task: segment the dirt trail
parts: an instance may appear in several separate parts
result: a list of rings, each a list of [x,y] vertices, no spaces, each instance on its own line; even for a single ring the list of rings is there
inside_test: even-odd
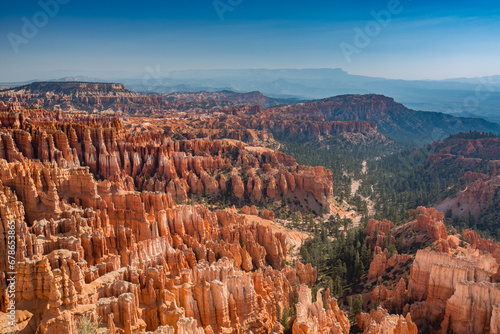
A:
[[[364,200],[367,202],[368,210],[368,214],[373,216],[376,212],[373,201],[371,201],[369,197],[365,197],[360,194],[358,194],[358,191],[361,185],[362,181],[363,180],[357,180],[353,179],[351,183],[351,197],[356,195],[357,194]],[[360,225],[360,223],[362,216],[361,214],[353,214],[351,217],[347,216],[347,218],[349,218],[353,219],[353,223],[354,227],[356,227]],[[362,174],[366,174],[367,172],[367,162],[365,159],[362,163],[362,171],[361,169]]]

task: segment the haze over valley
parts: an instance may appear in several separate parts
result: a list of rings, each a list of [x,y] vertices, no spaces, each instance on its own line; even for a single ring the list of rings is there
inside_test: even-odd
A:
[[[0,230],[0,334],[188,334],[235,333],[275,334],[352,333],[500,333],[500,68],[497,61],[500,11],[497,2],[366,1],[336,2],[214,0],[205,2],[144,1],[100,2],[92,1],[45,0],[5,3],[0,12]]]

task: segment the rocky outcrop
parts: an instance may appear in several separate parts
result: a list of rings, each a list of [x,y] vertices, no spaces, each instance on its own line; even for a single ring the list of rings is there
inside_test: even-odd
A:
[[[88,111],[97,111],[108,114],[122,114],[153,117],[163,117],[167,114],[172,115],[178,114],[179,119],[187,117],[191,120],[179,127],[177,122],[169,122],[167,132],[175,133],[185,139],[205,138],[209,139],[226,138],[239,140],[249,143],[273,142],[273,133],[281,138],[308,140],[315,141],[326,138],[342,138],[338,143],[346,142],[367,143],[372,142],[391,143],[387,137],[379,133],[375,122],[353,120],[349,121],[331,120],[323,115],[312,114],[309,110],[290,113],[282,105],[291,101],[267,97],[259,92],[239,93],[227,91],[215,92],[180,92],[164,94],[140,94],[127,89],[121,84],[111,83],[69,82],[36,82],[0,92],[0,100],[6,103],[1,111],[19,110],[23,107],[35,106],[40,108],[51,109],[67,112]],[[135,124],[134,127],[149,127],[149,125]],[[10,104],[18,103],[15,108]],[[204,115],[209,117],[199,117]]]
[[[404,318],[402,315],[390,314],[383,308],[380,307],[375,310],[372,310],[369,314],[365,313],[360,313],[357,317],[357,323],[361,330],[366,334],[377,333],[399,333],[416,334],[418,333],[418,329],[415,323],[414,324],[409,313]]]
[[[18,101],[23,107],[34,106],[48,109],[71,110],[102,111],[111,107],[119,110],[124,108],[121,106],[136,106],[136,104],[144,103],[148,105],[157,105],[163,102],[163,106],[167,108],[168,104],[160,98],[145,96],[127,89],[123,84],[115,83],[107,83],[85,82],[72,81],[58,82],[53,81],[51,82],[34,82],[30,84],[2,91],[0,94],[0,99],[6,101],[13,100]]]
[[[486,311],[477,308],[477,314],[469,305],[487,305],[496,303],[496,295],[500,294],[500,290],[493,285],[489,288],[493,278],[498,269],[498,262],[489,254],[480,254],[471,250],[466,256],[452,256],[448,254],[422,250],[417,252],[415,260],[412,266],[408,289],[411,302],[410,311],[414,320],[420,327],[441,328],[445,329],[452,328],[454,333],[484,333],[486,327],[481,327],[461,324],[460,321],[454,323],[459,315],[468,314],[464,321],[469,324],[481,323],[487,324],[496,319],[492,314],[492,307],[484,306]],[[472,296],[472,291],[485,291],[482,296],[489,296],[482,299],[476,295]],[[466,298],[470,298],[470,302],[465,302]]]
[[[395,285],[393,289],[389,289],[384,285],[380,285],[374,288],[371,294],[371,299],[372,305],[381,305],[384,309],[388,310],[393,313],[398,314],[404,314],[404,306],[408,303],[409,299],[408,291],[406,288],[406,283],[402,277],[396,285]]]
[[[385,219],[381,221],[373,220],[375,219],[370,219],[367,224],[364,230],[364,233],[369,236],[373,236],[377,230],[379,234],[382,233],[384,234],[391,230],[394,226],[394,223]]]
[[[106,180],[97,185],[90,176],[90,193],[67,186],[82,176],[89,178],[88,168],[76,173],[63,173],[58,167],[50,166],[47,182],[54,185],[52,202],[36,202],[33,207],[58,207],[59,211],[41,210],[44,217],[35,216],[32,226],[28,227],[19,215],[23,207],[13,192],[4,187],[3,203],[8,209],[5,219],[17,219],[17,226],[25,231],[18,238],[18,279],[16,301],[21,309],[25,308],[35,315],[32,321],[39,322],[42,333],[49,333],[73,326],[80,308],[92,304],[97,305],[96,312],[101,318],[112,312],[115,316],[109,324],[129,332],[140,330],[154,330],[158,327],[167,325],[175,327],[178,319],[191,317],[197,326],[218,331],[249,326],[256,326],[266,332],[275,326],[277,318],[274,303],[278,300],[283,304],[289,304],[292,287],[288,280],[311,284],[307,277],[316,277],[311,266],[295,271],[289,267],[285,274],[266,266],[282,269],[287,246],[284,237],[261,225],[247,225],[230,211],[213,213],[202,206],[177,206],[168,194],[126,191],[106,192],[121,187]],[[21,192],[24,183],[18,184],[3,174],[2,181]],[[11,163],[4,166],[10,172],[32,166]],[[30,306],[48,302],[48,313]],[[64,199],[72,197],[72,205],[67,204]],[[75,203],[89,205],[84,210]],[[2,299],[2,310],[9,300]],[[46,170],[49,166],[41,166],[41,174]],[[27,174],[29,183],[33,182],[31,174]],[[253,274],[246,271],[261,269]],[[67,311],[59,313],[62,306]]]
[[[370,264],[368,272],[368,279],[374,279],[383,275],[383,273],[399,264],[403,264],[407,262],[411,257],[406,254],[394,254],[388,258],[388,250],[385,248],[383,252],[380,247],[376,246],[373,254],[373,258]]]
[[[292,329],[292,333],[296,334],[315,333],[349,333],[350,327],[349,321],[343,312],[339,309],[336,299],[330,297],[329,291],[326,292],[323,300],[320,292],[317,293],[316,302],[312,303],[311,291],[307,286],[303,285],[298,289],[298,303],[296,304],[297,314]],[[326,308],[324,306],[326,302]]]
[[[498,133],[500,129],[498,125],[481,120],[475,119],[456,118],[442,113],[431,113],[412,110],[397,102],[392,98],[381,95],[371,94],[364,95],[351,94],[336,96],[324,99],[311,101],[304,103],[274,108],[285,114],[294,115],[308,115],[310,120],[314,118],[329,121],[340,121],[373,122],[377,124],[377,131],[391,137],[400,142],[405,142],[415,147],[425,144],[430,144],[435,140],[439,140],[451,133],[466,132],[473,130],[479,130],[485,132]]]
[[[500,243],[492,241],[493,240],[485,239],[481,238],[475,231],[467,230],[467,229],[462,231],[462,239],[469,243],[471,248],[476,249],[490,253],[497,261],[500,265]]]
[[[274,221],[274,212],[266,209],[264,209],[263,211],[262,209],[261,216],[264,218],[272,221],[273,219]]]
[[[500,328],[500,321],[498,318],[498,314],[500,302],[500,290],[496,284],[488,282],[477,283],[468,281],[461,281],[456,285],[454,293],[446,304],[444,320],[442,324],[442,333],[451,332],[456,333],[498,333]],[[469,316],[464,317],[465,314]]]
[[[418,207],[415,212],[417,215],[416,227],[417,231],[425,233],[429,238],[436,240],[443,239],[447,239],[447,235],[446,228],[443,222],[444,214],[432,208]]]
[[[383,253],[381,249],[379,246],[376,246],[373,254],[373,258],[370,264],[370,267],[368,273],[368,277],[369,279],[373,279],[378,277],[383,273],[384,273],[387,267],[387,258],[388,252],[386,248]]]
[[[377,247],[384,248],[387,243],[386,238],[387,235],[395,225],[392,222],[385,219],[381,221],[373,220],[375,219],[370,219],[367,224],[365,228],[364,232],[367,237],[369,243],[372,250],[375,252]],[[395,241],[394,237],[391,236],[390,243]]]
[[[467,184],[464,189],[460,191],[454,196],[445,200],[437,205],[436,204],[436,209],[443,212],[451,211],[453,216],[465,217],[470,214],[476,217],[479,217],[483,211],[492,205],[497,205],[494,203],[495,195],[500,187],[500,176],[491,177],[487,176],[475,180]]]
[[[450,186],[456,189],[453,195],[436,204],[436,209],[458,217],[467,217],[472,214],[479,223],[477,228],[489,229],[500,216],[498,209],[500,202],[498,194],[500,186],[500,138],[494,135],[478,132],[468,132],[454,135],[441,142],[434,143],[431,148],[432,152],[428,158],[431,170],[462,170],[466,171],[463,175],[457,174],[450,176],[454,183]]]
[[[141,191],[157,191],[170,193],[174,200],[184,203],[193,196],[211,196],[215,198],[230,196],[239,201],[260,204],[265,200],[300,197],[305,199],[310,207],[317,212],[329,212],[332,189],[332,172],[322,167],[299,166],[293,158],[282,153],[260,147],[253,147],[237,141],[196,139],[180,141],[174,141],[168,135],[151,132],[144,134],[128,133],[117,119],[104,117],[78,116],[72,117],[66,114],[35,110],[21,114],[4,113],[0,135],[0,157],[8,162],[22,161],[26,158],[54,163],[63,168],[86,166],[100,179],[121,178],[125,180],[127,187]]]
[[[13,221],[16,239],[16,309],[20,312],[17,325],[22,333],[31,333],[38,327],[41,334],[74,332],[83,318],[111,333],[151,332],[156,333],[218,333],[241,332],[267,333],[281,330],[279,309],[289,308],[300,285],[312,286],[318,276],[315,269],[299,262],[292,268],[286,264],[288,247],[285,235],[259,223],[251,223],[234,209],[212,210],[201,204],[177,204],[194,189],[204,194],[235,190],[230,176],[224,179],[218,173],[226,168],[238,179],[243,165],[252,165],[253,170],[266,168],[266,176],[292,180],[286,192],[299,190],[324,200],[331,188],[331,181],[312,180],[315,174],[328,176],[324,169],[298,166],[290,157],[270,151],[260,152],[246,151],[242,143],[227,144],[222,141],[197,140],[182,142],[169,141],[152,133],[142,136],[129,134],[116,120],[79,116],[74,119],[48,112],[35,111],[2,120],[9,124],[1,128],[2,138],[0,165],[0,285],[5,292],[7,264],[5,254],[9,231]],[[327,297],[330,308],[322,314],[345,327],[345,317],[333,300]],[[0,296],[0,311],[5,312],[10,301],[6,292]],[[241,149],[235,160],[223,155],[235,148]],[[291,172],[283,172],[277,167],[289,164]],[[263,218],[272,218],[272,211],[262,211]],[[248,213],[258,215],[257,207],[250,207]],[[243,197],[247,195],[246,184],[242,182]],[[277,187],[276,196],[283,196],[282,188]],[[303,287],[302,298],[311,291]],[[328,328],[333,322],[320,323]]]
[[[500,290],[496,285],[500,277],[499,254],[500,247],[498,243],[482,238],[472,231],[464,230],[461,236],[451,227],[449,236],[443,220],[444,214],[433,209],[421,207],[410,211],[409,216],[414,220],[394,228],[390,222],[369,221],[365,229],[366,242],[374,244],[374,251],[367,277],[369,296],[368,304],[379,306],[383,308],[369,314],[363,313],[357,319],[358,325],[365,333],[392,332],[414,332],[413,326],[418,326],[419,332],[444,333],[484,333],[496,331],[499,326],[497,312],[497,299],[500,295]],[[412,247],[426,248],[418,250],[415,256],[404,254],[395,254],[389,258],[387,249],[383,250],[376,245],[379,233],[383,235],[384,245],[393,242],[387,239],[387,235],[393,235],[410,243],[406,249],[411,251]],[[413,328],[405,327],[409,316]],[[405,273],[411,264],[409,278]],[[375,288],[369,289],[372,284],[376,284]],[[402,328],[399,323],[405,324]]]

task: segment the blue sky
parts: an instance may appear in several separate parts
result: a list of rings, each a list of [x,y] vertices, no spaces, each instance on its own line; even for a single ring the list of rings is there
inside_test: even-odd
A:
[[[400,0],[397,13],[391,14],[390,23],[369,35],[367,43],[355,45],[356,27],[365,32],[366,27],[374,27],[375,20],[371,13],[387,10],[395,0],[373,1],[327,1],[215,0],[227,9],[221,20],[212,0],[154,1],[128,1],[60,0],[58,12],[30,36],[23,35],[23,17],[32,23],[34,17],[43,10],[38,1],[3,1],[0,7],[0,81],[15,81],[53,78],[54,71],[67,70],[76,73],[126,71],[142,76],[148,66],[154,68],[158,66],[164,71],[180,69],[258,68],[341,68],[352,74],[407,79],[435,79],[482,76],[500,74],[500,5],[498,0],[456,1]],[[356,47],[357,51],[346,58],[339,45]],[[12,41],[13,37],[18,42],[16,54]]]

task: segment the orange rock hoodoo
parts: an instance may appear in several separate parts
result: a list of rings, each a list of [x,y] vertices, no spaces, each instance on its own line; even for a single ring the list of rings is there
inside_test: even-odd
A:
[[[430,328],[441,328],[443,333],[450,331],[454,333],[482,333],[487,332],[498,326],[498,319],[495,306],[500,298],[500,291],[493,282],[498,269],[498,264],[491,254],[480,254],[476,251],[468,250],[467,256],[452,256],[446,253],[419,250],[417,254],[411,272],[408,290],[410,300],[414,302],[410,307],[411,316],[419,326]]]
[[[246,147],[244,143],[235,141],[198,139],[179,141],[172,141],[166,134],[150,133],[134,135],[127,133],[119,121],[109,118],[82,117],[70,118],[63,114],[58,114],[56,122],[53,112],[33,111],[29,113],[4,113],[0,115],[0,120],[3,126],[0,136],[0,157],[8,162],[21,161],[25,158],[57,163],[59,167],[68,168],[84,165],[89,167],[91,173],[102,179],[117,177],[126,179],[127,184],[139,190],[167,192],[178,202],[186,202],[190,196],[215,195],[230,195],[242,200],[260,203],[266,199],[274,200],[282,197],[305,198],[318,213],[322,207],[328,213],[332,190],[332,172],[322,167],[299,166],[292,157],[269,149],[250,147]]]
[[[191,140],[176,142],[155,134],[132,136],[117,121],[105,118],[59,115],[42,111],[0,114],[1,127],[0,132],[0,249],[5,250],[8,222],[16,221],[17,260],[16,303],[18,327],[25,333],[67,333],[74,331],[82,316],[97,322],[110,333],[131,333],[145,331],[160,333],[223,333],[242,332],[267,333],[280,330],[278,308],[282,310],[293,302],[293,296],[301,284],[312,285],[316,279],[316,269],[298,262],[294,269],[286,265],[287,243],[284,234],[273,232],[271,227],[249,223],[233,210],[211,211],[203,205],[180,205],[175,202],[187,202],[190,194],[227,192],[235,196],[259,196],[255,189],[260,177],[276,180],[275,197],[300,192],[326,206],[331,189],[331,175],[326,169],[298,166],[292,158],[272,151],[257,152],[246,150],[244,144],[219,141]],[[327,298],[330,308],[322,313],[320,325],[326,328],[335,327],[347,333],[348,323],[334,300]],[[0,254],[1,288],[5,291],[6,256]],[[249,166],[246,175],[255,182],[239,183],[242,165]],[[0,311],[5,312],[10,301],[6,293],[0,294]],[[263,211],[261,216],[272,219],[272,212]],[[308,311],[297,318],[308,321]],[[261,187],[261,198],[270,195]],[[228,154],[239,149],[233,160]],[[261,174],[265,163],[270,166],[265,173]],[[304,288],[298,294],[307,299]],[[303,308],[311,309],[305,301]],[[313,306],[319,312],[323,307]]]
[[[293,334],[320,333],[349,333],[350,328],[350,324],[348,319],[345,314],[339,309],[336,298],[331,298],[329,290],[327,290],[323,300],[320,292],[317,293],[316,302],[312,303],[311,292],[307,286],[303,285],[298,290],[297,316],[292,328]]]
[[[377,285],[369,294],[371,305],[379,305],[385,308],[366,314],[362,313],[357,320],[359,326],[366,333],[377,333],[387,331],[411,333],[416,332],[414,324],[418,325],[419,332],[442,333],[498,333],[500,326],[498,311],[500,291],[496,284],[500,279],[499,271],[500,267],[500,244],[480,238],[474,231],[463,230],[461,238],[470,244],[469,249],[464,242],[460,247],[457,236],[448,236],[443,220],[444,215],[434,209],[420,207],[416,210],[412,210],[410,214],[415,220],[397,228],[392,228],[392,223],[370,220],[365,231],[368,241],[373,241],[376,229],[381,234],[391,233],[395,235],[416,232],[416,243],[426,242],[429,246],[427,250],[418,250],[411,266],[407,285],[402,277],[393,283]],[[397,264],[403,264],[399,271],[413,258],[406,254],[396,254],[389,258],[387,249],[383,250],[376,245],[368,273],[368,278],[372,280],[395,272],[392,268]],[[387,313],[384,309],[396,314],[400,314],[406,318]]]

